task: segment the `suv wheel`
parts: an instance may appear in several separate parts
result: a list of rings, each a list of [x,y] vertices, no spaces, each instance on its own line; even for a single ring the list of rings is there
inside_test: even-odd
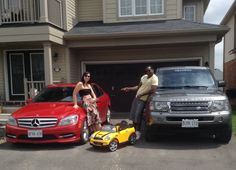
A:
[[[228,126],[230,127],[223,128],[223,130],[219,131],[216,135],[216,140],[221,143],[224,144],[228,144],[231,139],[232,133],[232,126]]]
[[[150,128],[147,124],[145,127],[145,139],[148,143],[149,142],[153,141],[153,137],[151,131],[150,133]]]

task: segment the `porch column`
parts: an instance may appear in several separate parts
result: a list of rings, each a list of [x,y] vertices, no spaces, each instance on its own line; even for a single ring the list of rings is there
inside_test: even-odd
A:
[[[53,83],[53,77],[52,62],[52,54],[51,45],[50,43],[46,43],[42,46],[44,46],[44,68],[45,74],[44,72],[45,76],[45,85],[48,85]]]
[[[41,14],[40,18],[40,22],[48,22],[49,21],[48,18],[48,7],[47,0],[40,0],[40,14]]]
[[[216,43],[213,42],[209,43],[209,66],[212,71],[214,71],[215,65],[215,44]]]
[[[65,49],[65,54],[66,68],[66,82],[69,83],[71,82],[71,76],[70,72],[71,68],[70,65],[71,60],[70,59],[70,49],[68,48]]]

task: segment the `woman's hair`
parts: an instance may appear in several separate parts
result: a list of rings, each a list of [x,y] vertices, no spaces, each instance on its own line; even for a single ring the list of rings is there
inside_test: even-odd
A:
[[[86,71],[87,72],[84,72],[81,78],[81,82],[84,84],[85,83],[84,76],[90,75],[90,77],[91,75],[90,72]],[[90,78],[88,82],[90,85],[91,81],[91,77]]]

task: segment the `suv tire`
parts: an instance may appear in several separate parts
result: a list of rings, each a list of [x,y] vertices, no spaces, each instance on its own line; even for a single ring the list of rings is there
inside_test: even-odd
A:
[[[216,135],[216,140],[221,143],[224,144],[228,144],[231,139],[232,135],[232,126],[228,126],[219,131]]]

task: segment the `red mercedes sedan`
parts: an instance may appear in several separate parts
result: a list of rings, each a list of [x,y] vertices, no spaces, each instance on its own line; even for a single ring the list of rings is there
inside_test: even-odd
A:
[[[86,119],[86,114],[85,110],[80,107],[79,109],[73,109],[73,98],[72,94],[76,84],[58,84],[56,85],[49,85],[36,96],[30,103],[13,113],[10,117],[7,123],[6,128],[6,136],[7,142],[14,143],[33,143],[37,144],[42,143],[58,143],[79,142],[83,144],[87,142],[89,138],[89,132]],[[100,116],[103,123],[110,123],[110,99],[107,93],[101,88],[96,84],[92,84],[92,87],[97,96],[97,105]],[[78,102],[80,105],[82,104],[80,96],[78,94]]]

